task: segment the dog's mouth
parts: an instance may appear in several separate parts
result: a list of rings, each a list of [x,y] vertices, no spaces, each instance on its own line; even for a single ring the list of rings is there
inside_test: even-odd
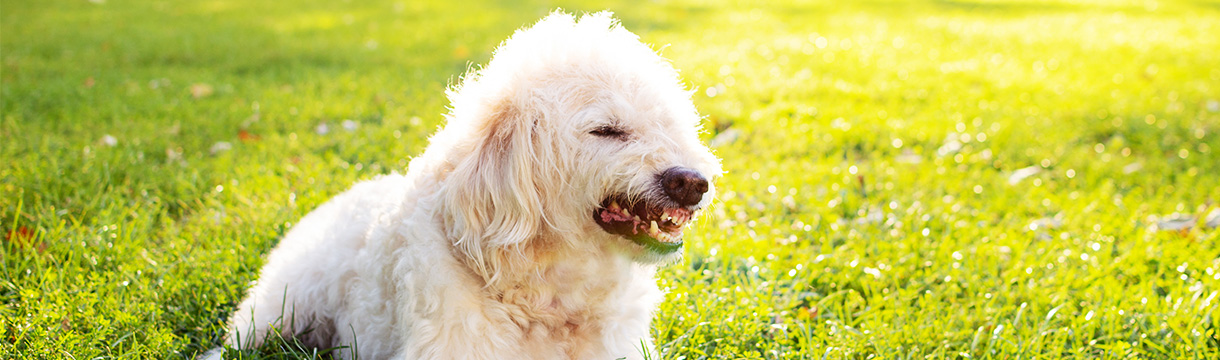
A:
[[[668,206],[641,201],[630,202],[623,196],[611,196],[603,201],[593,214],[594,221],[607,232],[622,236],[656,253],[667,254],[681,249],[683,244],[682,233],[683,226],[687,225],[693,217],[693,210],[684,207]]]

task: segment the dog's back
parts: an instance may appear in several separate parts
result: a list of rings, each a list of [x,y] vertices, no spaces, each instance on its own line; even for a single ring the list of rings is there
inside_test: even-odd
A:
[[[397,241],[393,233],[399,220],[404,218],[404,202],[413,201],[406,196],[411,187],[404,176],[394,174],[363,182],[323,204],[303,218],[284,237],[268,257],[256,283],[231,319],[228,344],[236,348],[250,348],[260,346],[268,335],[275,333],[287,337],[296,337],[305,344],[323,348],[350,342],[354,328],[359,326],[361,334],[382,334],[387,337],[392,335],[396,297],[393,284],[383,284],[391,270],[379,265],[392,263],[373,259],[392,256],[383,252],[387,241]],[[382,358],[393,350],[377,348],[376,344],[388,344],[393,342],[368,339],[358,350],[374,358]],[[340,323],[345,324],[341,329],[335,326]]]

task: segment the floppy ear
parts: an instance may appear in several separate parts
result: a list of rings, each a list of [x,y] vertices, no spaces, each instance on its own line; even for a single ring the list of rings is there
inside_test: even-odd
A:
[[[503,252],[536,236],[543,227],[543,202],[535,171],[540,146],[533,116],[505,100],[486,115],[486,119],[476,119],[470,135],[474,142],[472,150],[455,164],[455,168],[449,175],[445,192],[442,196],[452,222],[452,235],[459,237],[454,246],[469,259],[479,273],[486,278],[494,277]]]

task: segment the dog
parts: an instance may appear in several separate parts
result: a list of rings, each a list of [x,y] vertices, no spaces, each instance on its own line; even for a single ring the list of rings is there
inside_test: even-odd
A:
[[[271,336],[293,337],[310,346],[341,346],[339,358],[392,359],[639,359],[657,356],[649,331],[653,313],[663,297],[654,277],[656,267],[682,260],[683,231],[714,198],[714,181],[722,172],[718,158],[699,140],[701,118],[674,67],[605,12],[576,17],[557,10],[530,27],[519,30],[497,48],[486,67],[472,69],[446,92],[451,102],[444,127],[434,134],[423,154],[411,161],[405,175],[392,174],[359,183],[306,215],[268,255],[257,282],[230,317],[225,344],[238,349],[256,348]],[[203,357],[219,358],[222,350],[213,350]]]

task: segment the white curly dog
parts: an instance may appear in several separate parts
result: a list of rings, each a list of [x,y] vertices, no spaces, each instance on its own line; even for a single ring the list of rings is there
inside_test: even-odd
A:
[[[662,296],[654,278],[655,267],[682,259],[683,229],[714,196],[710,178],[721,175],[720,162],[698,138],[700,117],[672,66],[604,11],[579,18],[557,11],[502,43],[486,67],[473,70],[447,93],[452,103],[446,126],[432,137],[425,153],[411,161],[406,175],[390,175],[357,184],[304,217],[269,254],[258,281],[231,317],[226,343],[235,348],[256,348],[270,336],[291,336],[320,347],[345,346],[338,357],[374,359],[637,359],[656,356],[649,329],[653,313]],[[203,357],[220,357],[215,349]]]

